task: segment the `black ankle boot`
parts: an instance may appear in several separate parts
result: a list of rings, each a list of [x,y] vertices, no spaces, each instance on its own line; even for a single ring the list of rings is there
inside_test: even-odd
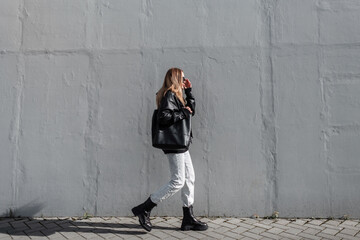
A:
[[[145,202],[133,208],[132,209],[133,214],[136,216],[138,216],[140,225],[145,229],[145,230],[150,232],[152,228],[152,225],[150,221],[150,213],[153,208],[154,207],[158,205],[154,203],[153,203],[149,197]]]
[[[193,206],[189,206],[191,207],[183,207],[183,218],[181,228],[181,230],[185,231],[192,230],[203,231],[208,229],[208,225],[196,219],[193,214]]]

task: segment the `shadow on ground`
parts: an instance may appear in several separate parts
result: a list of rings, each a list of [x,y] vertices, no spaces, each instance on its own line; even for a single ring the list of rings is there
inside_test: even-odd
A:
[[[38,236],[47,236],[47,237],[56,233],[60,233],[65,236],[72,233],[83,235],[87,233],[104,234],[108,233],[126,235],[142,235],[147,233],[138,223],[113,223],[104,221],[98,222],[91,221],[87,219],[75,219],[71,218],[63,219],[54,219],[20,218],[0,218],[0,233],[7,234],[14,236],[27,236],[31,237]],[[173,227],[169,227],[153,226],[153,229],[166,230],[179,230],[179,228]]]

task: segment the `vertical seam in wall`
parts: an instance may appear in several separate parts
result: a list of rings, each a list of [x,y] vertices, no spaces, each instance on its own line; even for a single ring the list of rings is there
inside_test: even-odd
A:
[[[260,30],[265,32],[263,32],[265,39],[260,49],[260,57],[261,59],[259,63],[260,75],[260,84],[259,88],[260,96],[260,106],[262,122],[261,132],[262,138],[262,147],[264,151],[264,158],[267,162],[266,173],[265,196],[266,198],[265,213],[270,210],[272,212],[278,208],[277,200],[278,201],[277,163],[276,148],[277,144],[276,123],[275,100],[274,75],[273,68],[273,58],[272,27],[274,14],[273,13],[274,9],[276,6],[276,1],[270,1],[264,0],[260,2],[262,14],[261,13],[263,26]]]
[[[13,167],[12,190],[12,200],[11,209],[14,210],[17,206],[18,197],[19,189],[19,179],[20,175],[19,171],[23,171],[20,162],[20,144],[21,128],[22,112],[23,102],[24,80],[24,59],[21,53],[17,58],[18,64],[17,68],[18,74],[18,80],[16,88],[16,95],[13,110],[13,118],[11,124],[11,133],[10,139],[14,144],[12,156],[13,162]]]
[[[205,141],[204,144],[204,155],[206,166],[206,170],[207,175],[206,177],[207,181],[205,185],[207,189],[206,188],[207,206],[206,210],[207,212],[207,216],[210,216],[211,209],[210,202],[210,194],[211,186],[210,179],[211,171],[209,161],[209,141]],[[202,18],[204,28],[202,29],[204,38],[202,40],[207,37],[207,30],[206,23],[208,16],[209,9],[206,1],[202,0],[200,4],[198,5],[202,5],[204,9],[204,13],[207,15]],[[201,58],[201,68],[202,70],[206,70],[206,58],[207,60],[206,52],[205,48],[202,46],[198,49],[200,50]],[[208,103],[209,103],[209,93],[207,85],[206,85],[208,81],[203,81],[205,87],[202,87],[202,101]],[[210,115],[208,109],[206,109],[206,105],[202,104],[204,108],[206,114],[204,120],[206,124],[204,125],[208,127],[209,127],[208,120]],[[211,131],[208,131],[209,136],[205,139],[210,139]],[[204,75],[201,74],[206,74],[207,72],[208,71],[203,71],[206,73],[201,73],[200,78],[204,76]],[[206,79],[209,76],[205,75]]]
[[[275,95],[274,97],[275,91],[274,85],[273,66],[272,56],[272,52],[270,49],[270,59],[271,79],[271,87],[272,97],[273,117],[273,137],[274,143],[272,151],[272,156],[274,164],[273,171],[273,179],[274,191],[273,206],[273,210],[279,210],[278,207],[278,195],[279,191],[278,186],[278,178],[277,174],[278,170],[277,153],[277,139],[276,122],[275,101]]]
[[[13,117],[10,124],[10,133],[9,140],[13,143],[12,158],[13,163],[12,178],[12,199],[10,208],[13,213],[17,206],[19,188],[18,190],[19,175],[20,177],[19,171],[21,171],[20,160],[20,146],[21,126],[22,112],[23,102],[24,80],[24,76],[25,72],[24,67],[24,57],[22,53],[23,39],[23,32],[24,18],[23,14],[24,10],[24,1],[20,1],[18,8],[18,12],[20,21],[20,31],[21,31],[19,51],[17,57],[17,68],[18,80],[15,87],[16,93],[14,98],[13,113]]]
[[[142,40],[140,49],[141,61],[145,61],[146,57],[144,54],[144,48],[146,40],[146,31],[147,21],[151,14],[151,0],[143,0],[141,7],[141,12],[143,15],[139,17],[139,23],[140,27],[141,39]],[[140,194],[140,198],[142,198],[142,191],[146,191],[146,199],[151,196],[150,187],[150,162],[153,158],[154,155],[146,154],[151,151],[152,145],[146,144],[146,148],[148,149],[147,153],[144,153],[144,157],[143,161],[145,162],[140,171],[140,175],[142,180],[146,180],[144,186],[145,184],[145,189],[141,189]],[[142,104],[142,109],[144,109],[144,102],[146,102],[146,118],[150,121],[146,122],[150,124],[145,126],[151,126],[151,116],[153,108],[148,101],[146,101],[146,97],[142,96],[141,100]],[[147,132],[149,131],[145,127],[145,132],[146,140],[148,137]],[[141,76],[145,79],[145,74]],[[158,211],[157,207],[154,211]],[[147,143],[147,139],[145,142]],[[149,118],[150,115],[150,120]]]
[[[21,40],[20,45],[20,50],[21,52],[23,48],[24,38],[24,18],[27,14],[26,13],[25,4],[25,0],[22,0],[24,1],[20,2],[19,8],[19,12],[20,16],[19,16],[21,24],[21,31],[20,42]]]
[[[321,43],[321,34],[320,30],[321,26],[320,19],[320,15],[319,11],[322,11],[318,7],[316,13],[317,15],[317,40],[318,46],[320,50],[318,53],[318,76],[320,83],[321,99],[322,104],[321,106],[322,110],[321,114],[320,112],[322,129],[323,145],[323,154],[324,160],[326,164],[326,168],[325,172],[326,176],[328,196],[327,200],[330,213],[330,216],[333,216],[332,199],[332,193],[330,183],[330,169],[331,167],[328,160],[329,140],[330,135],[329,122],[329,116],[327,102],[326,93],[326,89],[325,85],[326,79],[321,75],[321,71],[322,61],[324,58],[324,52],[323,54],[324,49]],[[321,1],[317,1],[317,6],[319,6],[320,2]],[[325,208],[325,212],[327,212]],[[326,217],[328,216],[323,216]]]
[[[206,170],[207,176],[207,216],[210,216],[210,188],[211,190],[210,183],[210,175],[209,158],[209,152],[208,147],[205,146],[209,144],[209,142],[205,142],[204,156],[206,164],[206,166],[207,172]],[[208,102],[209,95],[208,94],[208,90],[207,86],[202,88],[202,92],[203,102],[205,99],[208,104],[209,100]],[[206,57],[205,56],[205,52],[204,48],[200,47],[200,52],[202,56],[201,68],[204,69],[205,67],[205,61]],[[208,111],[205,112],[208,113],[204,116],[208,116],[204,119],[206,122],[206,126],[208,126],[208,120],[207,120],[209,115]],[[211,133],[211,131],[209,131],[209,136]],[[209,137],[206,139],[210,139],[210,135]],[[203,83],[206,84],[206,82]]]
[[[321,62],[320,62],[323,57],[323,50],[321,46],[320,47],[320,53],[318,53],[318,75],[320,83],[321,98],[322,106],[322,111],[320,115],[321,117],[322,132],[323,144],[324,149],[323,150],[323,157],[326,164],[325,174],[326,176],[326,186],[328,193],[328,197],[327,199],[330,212],[330,216],[332,216],[333,212],[332,211],[332,194],[330,184],[330,171],[331,167],[328,160],[329,140],[330,135],[330,131],[331,131],[329,127],[328,118],[329,117],[328,112],[326,93],[325,81],[326,81],[320,74]],[[326,217],[328,216],[323,216]]]
[[[94,55],[91,53],[88,54],[89,60],[89,71],[88,82],[86,87],[88,107],[88,117],[84,136],[85,146],[85,160],[87,175],[85,181],[85,185],[87,188],[87,201],[88,207],[93,208],[93,214],[97,216],[97,211],[98,207],[97,203],[98,197],[98,193],[99,177],[100,171],[96,156],[97,156],[98,144],[98,139],[99,135],[97,133],[98,122],[99,102],[99,88],[98,83],[95,76],[95,64]]]
[[[276,119],[275,98],[275,84],[274,80],[273,63],[273,46],[271,26],[273,20],[274,12],[272,12],[270,18],[269,28],[270,48],[270,52],[269,56],[270,60],[270,70],[271,92],[272,102],[273,126],[273,137],[274,143],[272,151],[272,157],[274,162],[273,177],[274,191],[273,206],[274,210],[279,210],[278,207],[278,193],[279,191],[278,186],[277,175],[278,169],[277,154],[277,138],[276,123]],[[277,5],[277,0],[275,0],[274,5],[273,11],[275,10],[274,9]]]

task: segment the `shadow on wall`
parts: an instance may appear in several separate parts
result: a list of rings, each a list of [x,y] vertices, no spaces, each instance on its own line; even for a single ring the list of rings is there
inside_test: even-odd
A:
[[[19,217],[21,216],[32,217],[34,216],[42,210],[45,206],[45,204],[43,203],[39,203],[38,200],[33,200],[33,201],[18,208],[13,209],[9,209],[6,213],[2,213],[1,212],[0,217]]]

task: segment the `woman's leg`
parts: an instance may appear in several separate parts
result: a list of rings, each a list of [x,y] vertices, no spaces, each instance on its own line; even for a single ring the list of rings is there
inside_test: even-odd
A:
[[[186,178],[184,187],[182,189],[183,211],[183,218],[181,226],[181,230],[192,230],[203,231],[209,228],[207,224],[196,219],[193,213],[194,192],[194,188],[195,176],[191,158],[189,153],[188,150],[185,154],[185,170]]]
[[[187,207],[191,206],[194,202],[194,191],[195,173],[193,167],[192,160],[189,151],[187,151],[184,153],[185,173],[185,182],[184,186],[181,190],[181,196],[183,203],[183,207]]]
[[[153,193],[150,197],[152,202],[156,203],[157,204],[168,198],[173,195],[183,187],[185,183],[185,163],[184,161],[185,157],[184,153],[168,153],[166,155],[169,161],[169,165],[170,169],[171,179],[168,183],[164,185],[157,191]]]

